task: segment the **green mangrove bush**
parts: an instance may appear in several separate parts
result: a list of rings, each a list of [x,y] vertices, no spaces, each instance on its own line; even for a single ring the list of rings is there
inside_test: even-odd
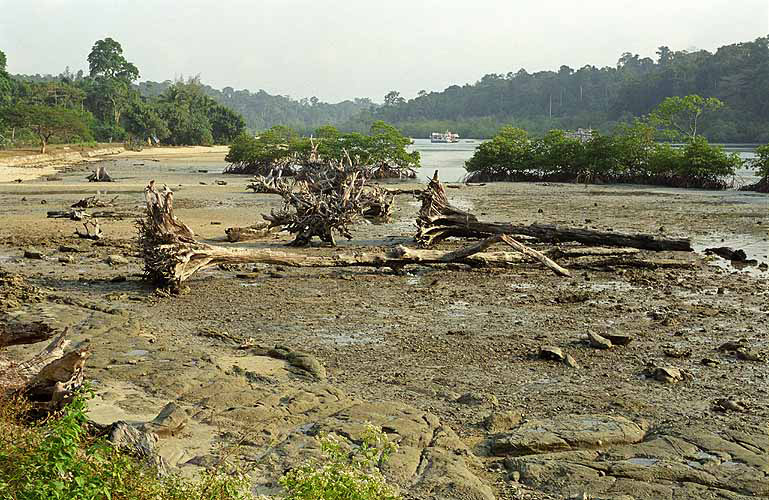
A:
[[[419,152],[408,152],[406,148],[413,142],[391,125],[378,121],[373,124],[368,135],[356,133],[341,133],[332,126],[324,126],[318,129],[312,137],[301,137],[289,127],[276,126],[254,137],[244,134],[237,137],[231,146],[225,160],[230,163],[226,173],[268,175],[273,171],[279,171],[283,175],[293,175],[299,170],[309,165],[321,163],[332,164],[346,163],[351,160],[354,165],[371,170],[372,176],[376,178],[397,177],[415,177],[415,169],[419,167],[420,157]]]
[[[474,155],[466,163],[467,181],[544,181],[600,183],[634,183],[709,189],[725,189],[742,161],[737,154],[729,154],[700,136],[691,137],[680,147],[654,142],[654,130],[642,123],[624,127],[611,135],[603,135],[596,132],[586,141],[571,137],[561,130],[552,130],[540,138],[531,138],[523,129],[504,127],[497,136],[479,146]]]

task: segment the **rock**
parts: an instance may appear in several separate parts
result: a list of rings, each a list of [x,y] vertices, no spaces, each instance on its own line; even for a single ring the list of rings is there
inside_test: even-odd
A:
[[[561,362],[572,368],[578,368],[578,363],[571,355],[565,354],[560,348],[552,346],[544,346],[539,349],[538,356],[540,359]]]
[[[454,401],[461,404],[474,405],[478,405],[489,404],[493,406],[498,406],[498,400],[495,395],[481,392],[469,392],[462,395]]]
[[[148,465],[156,469],[160,475],[164,475],[168,474],[168,464],[157,454],[157,442],[158,438],[155,434],[141,430],[123,421],[119,421],[112,424],[108,431],[108,440],[117,448],[133,456]]]
[[[600,335],[592,331],[588,331],[587,335],[589,346],[600,349],[609,349],[613,347],[612,342]]]
[[[44,259],[44,255],[42,252],[32,249],[25,249],[23,254],[24,258],[40,260]]]
[[[59,256],[58,259],[59,262],[62,263],[66,264],[74,262],[74,258],[70,255],[65,255],[63,256]]]
[[[226,181],[218,180],[216,182],[217,185],[223,186],[227,185],[227,183]]]
[[[685,370],[670,366],[653,366],[653,365],[646,368],[643,373],[646,377],[654,379],[661,382],[673,384],[684,381],[692,380],[693,378],[692,374]]]
[[[720,363],[719,361],[711,358],[703,358],[700,363],[705,366],[714,367],[719,365]]]
[[[743,401],[736,400],[729,398],[721,398],[714,401],[712,408],[714,411],[725,412],[733,411],[736,412],[744,412],[748,410],[747,406]]]
[[[75,253],[80,252],[80,249],[74,246],[60,245],[58,249],[60,252],[67,253]]]
[[[568,354],[567,353],[564,360],[564,364],[572,368],[579,368],[579,366],[576,360],[572,355]]]
[[[683,431],[658,431],[639,442],[609,446],[598,451],[584,449],[505,458],[505,465],[511,473],[518,471],[522,483],[564,499],[564,492],[581,492],[579,498],[601,499],[716,498],[743,499],[769,496],[769,484],[766,480],[766,471],[769,466],[769,439],[765,429],[749,428],[744,431],[721,430],[718,435],[704,428],[686,425]]]
[[[520,412],[510,411],[505,411],[501,412],[496,412],[492,413],[485,418],[483,424],[484,426],[489,432],[496,433],[509,430],[519,425],[522,419],[522,416]]]
[[[119,275],[110,279],[110,282],[114,283],[125,282],[127,281],[127,277],[124,275]]]
[[[690,348],[682,347],[669,346],[665,346],[663,350],[664,355],[668,357],[675,358],[687,358],[692,355],[692,351]]]
[[[108,256],[105,260],[105,262],[112,266],[128,264],[128,259],[121,255],[117,254],[113,254]]]
[[[648,424],[644,421],[637,423],[620,416],[588,414],[589,415],[561,415],[548,419],[533,419],[526,422],[510,433],[500,434],[490,440],[490,452],[496,456],[517,456],[575,450],[591,450],[618,444],[638,443],[643,439],[648,429]]]
[[[297,351],[293,351],[285,347],[277,346],[273,349],[268,350],[265,354],[278,359],[284,359],[292,366],[308,373],[318,380],[322,381],[327,379],[327,373],[325,367],[313,356],[307,353]]]
[[[140,428],[146,432],[153,432],[161,437],[172,437],[182,430],[186,425],[188,418],[184,410],[173,402],[169,402],[152,421],[142,424]]]
[[[629,344],[633,339],[631,336],[620,334],[606,333],[601,335],[608,340],[614,345],[621,346],[625,346]]]
[[[759,352],[753,349],[745,348],[740,348],[735,351],[736,357],[741,360],[760,362],[765,360],[763,355]]]
[[[544,346],[539,349],[538,357],[541,359],[555,361],[563,362],[565,360],[565,356],[563,352],[560,348],[551,346]]]
[[[724,352],[735,352],[740,349],[748,347],[748,343],[747,339],[741,339],[736,340],[732,341],[729,341],[719,346],[717,350]]]

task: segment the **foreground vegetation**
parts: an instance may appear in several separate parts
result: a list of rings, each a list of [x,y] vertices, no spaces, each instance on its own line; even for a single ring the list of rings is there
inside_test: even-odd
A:
[[[317,129],[312,137],[300,137],[296,131],[284,126],[273,127],[256,138],[243,134],[234,141],[225,160],[231,163],[227,173],[242,173],[267,176],[274,171],[284,176],[294,175],[301,169],[317,163],[337,165],[351,163],[358,167],[372,171],[372,176],[376,178],[397,177],[415,177],[415,169],[419,167],[420,156],[418,152],[408,152],[405,148],[413,142],[392,126],[383,122],[375,122],[367,135],[356,133],[342,133],[332,126],[325,126]]]
[[[177,475],[159,475],[158,471],[102,439],[89,436],[86,410],[88,391],[81,391],[63,411],[37,423],[29,420],[29,405],[22,399],[0,400],[0,498],[12,500],[254,500],[258,498],[251,493],[249,480],[243,472],[225,462],[205,471],[196,479],[185,479]],[[385,481],[379,469],[396,447],[380,429],[369,426],[357,447],[332,435],[318,437],[322,456],[290,471],[280,480],[287,495],[280,497],[289,500],[396,500],[400,498]]]
[[[96,42],[88,56],[89,74],[65,72],[57,78],[45,79],[13,78],[6,72],[6,56],[0,51],[0,147],[14,147],[36,142],[43,154],[49,142],[127,141],[137,146],[144,144],[197,145],[225,144],[230,142],[245,129],[245,121],[239,114],[218,103],[204,93],[203,88],[197,80],[179,81],[167,87],[163,93],[154,97],[142,97],[133,83],[139,78],[139,69],[124,57],[121,45],[110,37]]]

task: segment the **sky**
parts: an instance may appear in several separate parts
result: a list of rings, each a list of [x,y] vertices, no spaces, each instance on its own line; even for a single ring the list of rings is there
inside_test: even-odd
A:
[[[769,34],[769,0],[438,0],[0,0],[0,49],[6,53],[10,73],[34,74],[61,73],[68,65],[73,72],[87,68],[87,56],[95,40],[111,37],[122,44],[125,57],[139,68],[142,80],[160,81],[198,75],[212,87],[257,90],[299,98],[315,96],[329,103],[356,97],[368,97],[379,103],[388,91],[396,90],[409,99],[421,90],[439,91],[453,84],[473,83],[488,73],[505,73],[523,68],[530,72],[559,68],[563,63],[576,69],[584,65],[613,66],[624,51],[655,58],[656,47],[664,44],[674,50],[703,49],[713,51],[721,45],[750,40]]]

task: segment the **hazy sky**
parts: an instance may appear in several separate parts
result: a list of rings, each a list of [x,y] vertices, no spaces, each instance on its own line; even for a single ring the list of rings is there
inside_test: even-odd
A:
[[[315,96],[328,101],[367,96],[379,102],[387,91],[396,89],[409,99],[421,89],[441,90],[450,85],[474,82],[486,73],[505,73],[523,68],[531,72],[568,65],[576,69],[586,64],[614,65],[623,51],[652,57],[659,44],[675,50],[697,48],[713,50],[719,46],[769,34],[769,0],[390,0],[0,0],[0,49],[6,53],[10,73],[60,73],[67,65],[74,71],[87,68],[86,58],[95,40],[109,36],[121,42],[126,58],[138,66],[143,80],[163,80],[200,74],[203,81],[217,88],[228,86],[301,97]]]

